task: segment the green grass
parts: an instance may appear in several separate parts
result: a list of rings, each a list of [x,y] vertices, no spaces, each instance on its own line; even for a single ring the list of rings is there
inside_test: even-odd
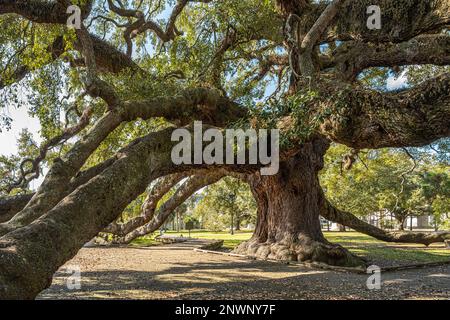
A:
[[[199,230],[195,230],[191,231],[191,238],[206,239],[215,239],[224,241],[223,247],[227,249],[232,249],[238,245],[242,242],[251,238],[253,231],[236,231],[234,235],[232,235],[228,232],[222,231],[224,232],[218,232]],[[165,234],[175,235],[178,236],[182,235],[186,237],[190,234],[187,230],[179,233],[177,232],[172,232],[170,231]]]
[[[357,232],[324,232],[326,238],[331,242],[338,243],[349,249],[352,252],[358,255],[364,256],[372,260],[388,260],[408,263],[417,262],[415,263],[429,262],[450,261],[450,250],[446,249],[443,244],[434,244],[427,248],[423,245],[417,244],[387,243]]]
[[[331,242],[341,244],[355,254],[366,257],[374,261],[387,260],[396,263],[414,263],[448,261],[450,260],[450,250],[446,249],[443,244],[435,244],[427,248],[425,246],[413,244],[387,243],[357,232],[324,232],[325,237]],[[242,242],[249,239],[252,235],[253,231],[239,231],[232,235],[228,232],[217,232],[201,230],[193,230],[191,233],[191,238],[224,240],[223,248],[232,249]],[[160,244],[154,240],[154,236],[147,236],[136,239],[132,245],[146,246]],[[179,232],[167,231],[166,235],[181,236],[188,237],[189,231],[183,231]]]
[[[155,240],[155,238],[156,234],[153,234],[149,236],[140,237],[132,241],[131,244],[133,246],[153,246],[160,245],[161,243]]]

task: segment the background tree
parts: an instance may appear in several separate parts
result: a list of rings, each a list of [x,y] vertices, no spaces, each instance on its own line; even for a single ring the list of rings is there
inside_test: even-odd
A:
[[[391,149],[371,150],[364,154],[361,153],[352,165],[350,170],[345,169],[345,161],[352,151],[342,146],[334,146],[327,154],[325,168],[321,174],[321,183],[329,199],[339,207],[352,212],[361,217],[367,217],[372,214],[392,216],[397,220],[397,228],[403,230],[407,218],[411,216],[432,215],[432,203],[438,199],[448,198],[448,175],[444,172],[448,168],[447,161],[442,158],[441,152],[428,153],[421,150],[415,150],[413,159],[402,149]]]
[[[195,208],[194,215],[201,218],[204,227],[215,231],[220,231],[228,228],[232,234],[236,231],[240,230],[242,223],[254,223],[256,220],[256,205],[248,185],[240,180],[230,177],[226,177],[219,182],[206,188],[203,193],[201,199]]]

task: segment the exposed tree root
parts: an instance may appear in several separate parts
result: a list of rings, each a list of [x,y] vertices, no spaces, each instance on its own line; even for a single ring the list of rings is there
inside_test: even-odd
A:
[[[354,255],[340,245],[316,241],[306,240],[301,241],[299,240],[292,243],[282,242],[260,242],[256,238],[242,243],[233,251],[233,253],[246,255],[261,259],[279,260],[286,261],[313,262],[319,262],[334,266],[351,267],[363,267],[366,265],[364,260]]]

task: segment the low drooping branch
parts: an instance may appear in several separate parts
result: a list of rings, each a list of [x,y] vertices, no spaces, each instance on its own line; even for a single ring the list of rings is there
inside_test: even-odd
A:
[[[357,217],[350,213],[337,209],[324,198],[323,198],[321,206],[321,216],[330,221],[338,223],[360,232],[371,236],[377,239],[388,242],[411,243],[423,244],[427,246],[433,243],[443,242],[447,239],[450,239],[450,232],[444,232],[440,233],[436,232],[409,232],[399,231],[395,232],[387,231],[378,228],[357,218]]]
[[[131,201],[144,192],[149,183],[155,179],[175,173],[196,170],[206,170],[207,165],[174,165],[171,159],[171,152],[176,143],[169,141],[175,127],[167,129],[147,135],[125,149],[109,167],[76,189],[38,219],[23,227],[10,232],[0,238],[0,299],[31,299],[51,284],[52,276],[59,267],[76,254],[79,249],[117,218]],[[220,169],[225,167],[229,170],[245,173],[253,172],[259,166],[227,165],[208,166],[208,170]],[[191,194],[179,191],[170,206],[177,206]],[[191,190],[187,182],[185,190]]]
[[[142,206],[142,214],[139,216],[131,219],[125,223],[121,223],[113,222],[102,231],[106,233],[111,233],[117,236],[124,236],[132,231],[137,228],[140,227],[148,222],[153,218],[155,210],[159,200],[187,175],[181,173],[177,173],[160,179],[156,182],[149,192]]]
[[[327,115],[320,128],[321,133],[334,141],[356,149],[392,147],[403,147],[408,146],[413,147],[424,146],[438,139],[450,136],[450,73],[445,73],[412,88],[398,93],[385,93],[348,85],[344,85],[338,81],[323,82],[319,87],[321,99],[320,110]]]
[[[72,177],[76,175],[87,159],[97,148],[100,143],[122,122],[119,112],[109,112],[104,116],[89,130],[87,134],[74,144],[74,146],[61,158],[57,158],[54,162],[41,185],[33,198],[24,209],[15,216],[8,222],[9,226],[7,228],[0,225],[0,236],[2,229],[13,229],[28,224],[39,217],[54,206],[61,200],[65,190]]]
[[[129,243],[137,238],[151,233],[155,231],[163,225],[173,211],[194,193],[204,187],[214,183],[221,179],[227,172],[220,170],[212,173],[202,174],[192,176],[179,187],[175,192],[173,196],[166,201],[156,210],[156,203],[148,203],[148,205],[144,205],[144,215],[152,218],[149,221],[124,235],[119,233],[119,237],[116,241],[120,243]]]
[[[0,202],[1,206],[0,211],[0,236],[1,236],[21,226],[22,225],[9,221],[20,212],[23,216],[20,218],[25,220],[28,219],[32,220],[32,216],[37,218],[38,214],[31,216],[31,212],[34,211],[25,211],[22,213],[25,207],[36,208],[43,210],[46,208],[51,209],[52,207],[52,203],[57,200],[52,199],[48,203],[41,200],[36,202],[33,198],[37,193],[33,193],[24,195],[0,198]],[[62,199],[72,192],[78,187],[86,183],[91,179],[98,175],[103,171],[114,163],[118,159],[117,155],[99,164],[79,173],[69,181],[65,188],[60,193],[57,198]],[[28,212],[29,216],[25,216],[25,212]],[[30,203],[33,199],[33,202],[30,206]]]
[[[12,196],[0,197],[0,223],[7,222],[12,218],[19,212],[24,209],[36,193],[30,193],[28,194]],[[66,196],[78,187],[83,184],[87,182],[94,177],[99,174],[117,160],[117,155],[101,163],[78,173],[75,177],[71,179],[65,191],[61,196],[62,197]],[[6,233],[0,226],[0,235]]]

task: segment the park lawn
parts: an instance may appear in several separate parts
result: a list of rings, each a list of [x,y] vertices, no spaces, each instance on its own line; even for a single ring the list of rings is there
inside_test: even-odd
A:
[[[445,248],[445,244],[434,244],[428,247],[418,244],[388,243],[381,241],[367,235],[356,232],[324,232],[325,237],[331,242],[338,243],[347,248],[352,252],[358,255],[366,257],[373,261],[382,260],[397,262],[412,263],[412,262],[421,263],[431,262],[450,261],[450,250]]]
[[[356,232],[324,232],[325,237],[331,242],[340,244],[356,254],[367,258],[371,261],[377,262],[378,261],[384,262],[388,261],[394,263],[422,263],[431,262],[450,261],[450,250],[445,248],[444,244],[434,244],[427,248],[422,245],[412,244],[386,243],[364,234]],[[224,240],[223,248],[231,250],[243,241],[250,239],[252,235],[253,231],[237,231],[233,236],[228,232],[219,232],[200,230],[195,230],[191,231],[191,238],[208,239]],[[133,241],[133,245],[146,246],[160,244],[154,240],[154,235],[139,238]],[[188,237],[190,232],[186,231],[177,232],[167,231],[166,235],[181,236]]]
[[[232,235],[228,232],[222,231],[217,232],[213,231],[199,230],[192,230],[190,234],[190,238],[224,240],[223,248],[231,250],[242,242],[249,239],[252,235],[254,231],[236,231],[234,235]],[[159,245],[162,243],[155,240],[155,237],[160,233],[156,232],[151,235],[149,235],[135,239],[130,245],[137,246],[148,246]],[[182,237],[189,237],[189,231],[183,230],[179,232],[173,231],[168,231],[164,233],[167,235]]]
[[[251,238],[253,231],[235,231],[235,235],[231,235],[229,232],[223,231],[216,232],[214,231],[194,230],[190,232],[192,238],[205,239],[209,239],[224,240],[223,248],[231,250],[237,246],[242,242],[247,240]],[[188,236],[188,231],[178,233],[169,231],[165,234],[169,234]]]

